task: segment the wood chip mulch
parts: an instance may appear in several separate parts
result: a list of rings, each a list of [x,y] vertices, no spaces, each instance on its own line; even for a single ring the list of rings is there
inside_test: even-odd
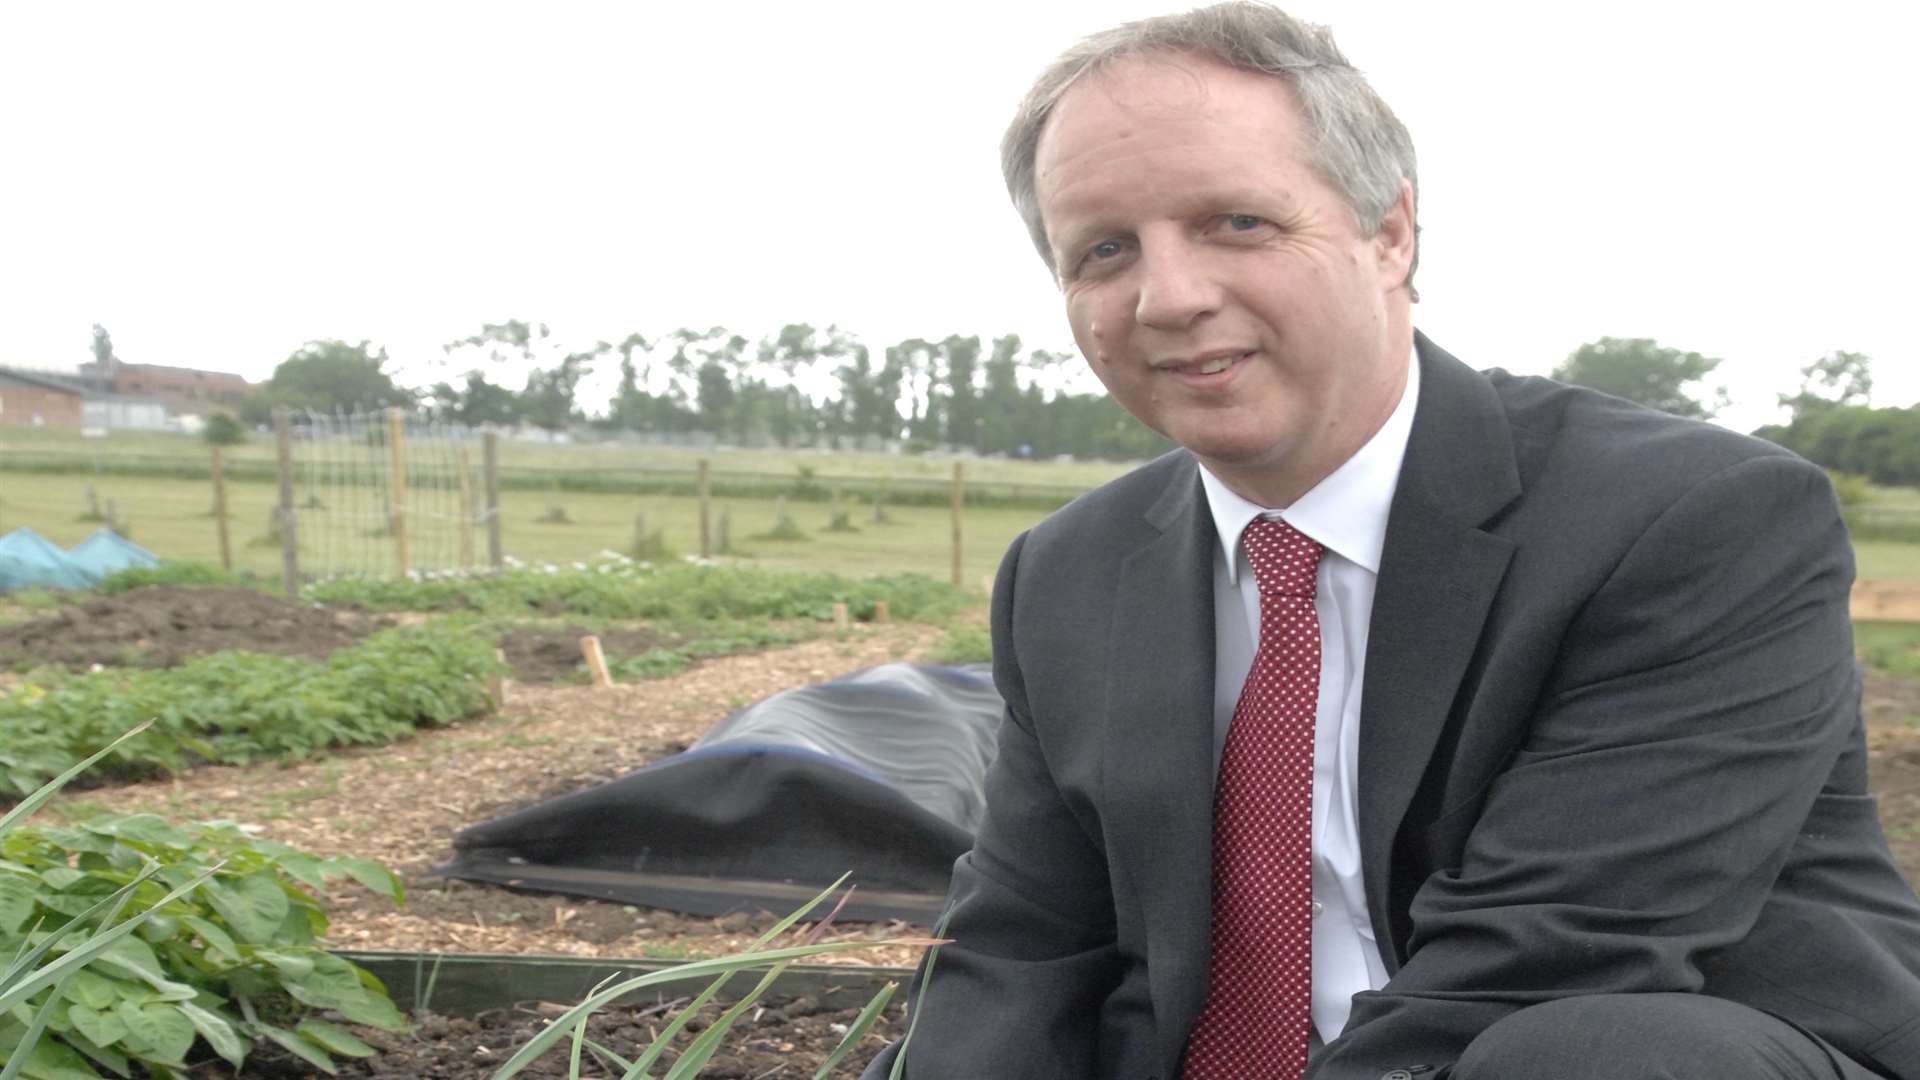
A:
[[[776,919],[770,915],[704,919],[573,898],[529,895],[432,877],[428,869],[450,858],[453,833],[502,812],[618,777],[650,761],[679,751],[728,713],[777,692],[886,662],[919,659],[941,638],[939,629],[915,624],[858,625],[836,636],[763,653],[710,659],[676,676],[606,689],[512,685],[500,714],[378,748],[342,751],[299,764],[196,768],[170,780],[79,792],[73,800],[102,809],[155,812],[175,821],[220,818],[257,826],[262,835],[318,855],[372,857],[402,875],[412,895],[400,909],[354,884],[342,883],[328,899],[333,922],[328,943],[338,948],[622,957],[718,955],[743,948]],[[900,946],[840,955],[841,963],[912,964],[918,951]],[[826,938],[873,940],[914,934],[906,926],[847,924]]]

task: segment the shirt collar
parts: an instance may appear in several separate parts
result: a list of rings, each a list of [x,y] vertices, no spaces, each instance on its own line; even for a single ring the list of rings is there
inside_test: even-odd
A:
[[[1410,355],[1407,379],[1399,401],[1384,425],[1351,457],[1287,508],[1266,508],[1249,501],[1229,489],[1203,465],[1199,473],[1223,551],[1229,580],[1237,584],[1239,536],[1256,516],[1278,517],[1327,549],[1377,575],[1390,508],[1408,441],[1421,378],[1417,355]]]

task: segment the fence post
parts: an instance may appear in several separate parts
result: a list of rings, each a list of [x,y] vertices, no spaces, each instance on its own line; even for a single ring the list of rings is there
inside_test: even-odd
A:
[[[493,431],[487,431],[483,440],[483,463],[488,539],[489,565],[496,571],[504,566],[504,552],[502,547],[498,459],[498,433]]]
[[[463,442],[457,449],[459,507],[458,538],[459,566],[464,570],[471,569],[474,559],[473,529],[474,519],[473,495],[471,479],[471,457],[469,449]]]
[[[395,552],[396,578],[403,579],[408,575],[409,563],[406,529],[407,478],[404,439],[405,415],[400,407],[392,406],[387,409],[387,437],[389,452],[389,524]]]
[[[708,459],[703,458],[698,461],[697,476],[700,549],[700,556],[704,559],[712,557],[711,526],[711,512],[710,467]]]
[[[232,572],[232,560],[227,499],[220,447],[210,447],[211,463],[211,476],[213,491],[213,511],[216,522],[218,543],[222,570]]]
[[[964,462],[956,460],[953,467],[952,490],[952,566],[951,579],[956,588],[963,585],[962,523],[965,492],[964,479]]]
[[[293,463],[289,409],[283,406],[275,408],[273,417],[276,434],[279,495],[279,518],[282,555],[284,593],[291,599],[297,599],[299,590],[298,544],[294,506]]]

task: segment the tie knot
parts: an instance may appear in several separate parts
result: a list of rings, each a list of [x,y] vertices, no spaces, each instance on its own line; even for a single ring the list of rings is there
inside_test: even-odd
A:
[[[1262,596],[1298,596],[1310,598],[1314,595],[1317,566],[1323,551],[1321,546],[1282,520],[1257,517],[1243,530],[1242,541]]]

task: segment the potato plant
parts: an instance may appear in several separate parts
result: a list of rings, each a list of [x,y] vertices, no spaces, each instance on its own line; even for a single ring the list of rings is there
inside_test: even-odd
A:
[[[24,1051],[22,1075],[37,1080],[79,1080],[109,1074],[125,1076],[136,1063],[150,1076],[184,1080],[195,1057],[219,1056],[238,1069],[257,1043],[271,1042],[323,1071],[333,1071],[334,1057],[372,1054],[343,1024],[399,1030],[405,1022],[374,977],[315,945],[329,924],[316,894],[331,879],[349,877],[398,903],[401,885],[389,871],[369,859],[325,859],[250,836],[230,822],[173,827],[155,815],[101,815],[74,826],[16,828],[0,839],[0,954],[23,955],[52,940],[51,959],[88,940],[69,923],[86,923],[102,902],[127,889],[121,913],[140,924],[85,966],[0,1015],[0,1060]],[[44,1026],[33,1039],[36,1016]]]

